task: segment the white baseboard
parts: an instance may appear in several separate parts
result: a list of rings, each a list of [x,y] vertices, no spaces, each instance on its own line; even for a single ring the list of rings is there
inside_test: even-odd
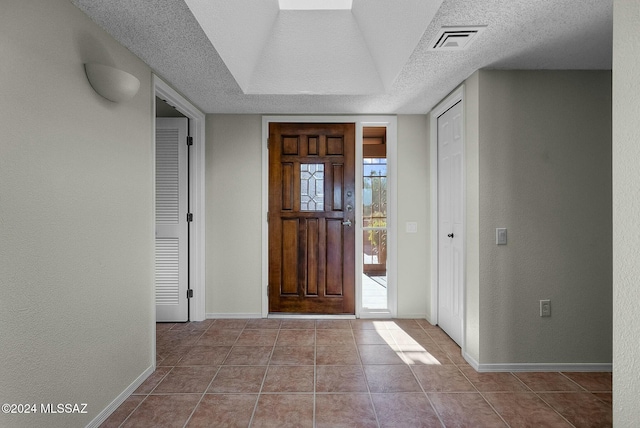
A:
[[[474,370],[479,371],[479,363],[472,357],[463,350],[462,352],[462,356],[471,366]]]
[[[85,427],[92,428],[100,426],[134,391],[154,372],[154,367],[150,366],[139,376],[101,412]]]
[[[362,311],[361,313],[360,311],[358,318],[363,319],[390,319],[392,318],[391,314],[387,311],[383,312],[371,312],[367,311],[367,312]]]
[[[426,321],[427,317],[426,313],[416,313],[414,314],[410,313],[408,314],[398,314],[396,318],[399,319],[422,319]]]
[[[269,314],[267,318],[278,319],[343,319],[355,319],[356,315],[315,315],[293,314]],[[206,319],[248,319],[263,318],[262,314],[258,313],[206,313]],[[390,318],[389,312],[381,313],[369,312],[371,313],[361,313],[359,317],[365,319],[370,318]],[[427,319],[426,313],[422,313],[418,314],[404,314],[396,318],[400,319]]]
[[[496,363],[481,364],[466,353],[462,357],[478,372],[613,372],[612,364],[606,363],[506,363],[494,364]]]
[[[207,319],[247,319],[262,318],[262,313],[207,313],[206,316]]]

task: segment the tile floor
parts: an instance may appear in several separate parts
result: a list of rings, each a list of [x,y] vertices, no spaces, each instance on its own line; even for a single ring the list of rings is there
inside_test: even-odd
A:
[[[612,427],[612,382],[610,373],[476,373],[461,357],[459,348],[443,331],[423,320],[279,320],[275,319],[227,320],[220,319],[194,323],[157,325],[157,370],[104,422],[103,427],[391,427]]]

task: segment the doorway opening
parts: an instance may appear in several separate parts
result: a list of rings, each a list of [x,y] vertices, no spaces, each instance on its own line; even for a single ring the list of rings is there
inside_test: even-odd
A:
[[[189,322],[189,225],[187,213],[190,212],[189,201],[189,154],[190,150],[188,129],[189,119],[161,99],[156,96],[155,171],[155,280],[156,322]]]
[[[466,322],[465,318],[466,266],[466,197],[465,184],[466,180],[465,155],[464,84],[453,92],[432,110],[430,119],[431,127],[430,143],[431,165],[431,231],[432,235],[431,254],[432,275],[431,280],[431,322],[438,325],[465,351],[465,334]]]
[[[352,255],[355,262],[355,269],[353,273],[355,284],[355,318],[394,318],[397,314],[397,195],[395,191],[397,184],[397,118],[393,116],[263,116],[262,121],[263,148],[262,152],[263,190],[262,207],[263,205],[262,266],[263,289],[262,298],[262,317],[297,317],[302,315],[280,315],[269,312],[269,252],[270,240],[268,235],[269,225],[269,131],[270,123],[355,123],[355,190],[352,194],[355,198],[350,216],[341,220],[346,223],[342,226],[349,230],[353,227],[355,234],[355,249]],[[369,232],[363,230],[363,216],[364,132],[364,128],[381,128],[385,130],[386,169],[386,185],[387,189],[386,204],[386,227],[387,233],[382,235],[386,241],[386,263],[372,263],[386,266],[386,307],[376,309],[363,306],[363,282],[372,277],[364,275],[364,241]],[[385,255],[379,253],[369,262],[382,261]],[[353,315],[334,315],[326,314],[314,316],[329,317],[353,317]],[[381,235],[376,230],[371,239],[376,240],[375,235]],[[368,304],[368,306],[383,306],[383,304]],[[352,225],[348,227],[348,220],[352,220]],[[373,129],[380,134],[382,129]],[[370,225],[372,227],[383,229],[383,227]],[[377,287],[385,288],[376,283]],[[298,167],[291,170],[298,171]],[[376,243],[378,249],[380,244]]]
[[[189,242],[186,250],[188,254],[189,294],[188,317],[189,321],[201,321],[205,319],[205,277],[204,206],[205,198],[204,188],[205,178],[204,174],[205,170],[205,117],[203,113],[158,77],[153,75],[154,91],[154,115],[180,117],[188,119],[188,134],[193,142],[190,151],[189,169],[187,173],[189,186],[186,196],[192,221],[189,222],[188,238]],[[155,130],[154,124],[154,152],[156,151]],[[155,290],[153,299],[157,298]]]

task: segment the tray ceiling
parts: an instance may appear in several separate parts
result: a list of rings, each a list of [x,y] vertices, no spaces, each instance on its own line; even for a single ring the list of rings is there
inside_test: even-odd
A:
[[[353,0],[351,10],[281,10],[276,0],[70,0],[116,39],[144,61],[161,77],[207,113],[328,114],[425,113],[472,73],[481,68],[516,69],[610,69],[612,53],[612,0],[392,0]],[[430,44],[442,27],[486,26],[464,50],[433,51]]]

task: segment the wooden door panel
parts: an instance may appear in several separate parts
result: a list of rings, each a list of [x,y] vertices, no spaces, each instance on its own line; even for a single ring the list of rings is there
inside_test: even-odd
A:
[[[304,231],[304,236],[306,239],[306,252],[304,260],[306,260],[306,269],[302,271],[306,274],[306,278],[303,278],[303,284],[306,284],[306,296],[318,296],[319,285],[318,281],[319,273],[319,229],[318,227],[319,223],[319,219],[309,219],[305,221],[306,228]]]
[[[343,247],[343,242],[342,229],[343,231],[342,219],[328,219],[326,222],[327,256],[327,270],[326,295],[331,296],[339,296],[343,294],[342,281],[342,277],[343,271],[342,266],[344,262],[342,249]]]
[[[282,163],[282,211],[289,211],[293,210],[295,197],[294,196],[294,182],[295,176],[293,163]]]
[[[282,221],[282,262],[281,267],[282,273],[281,288],[280,293],[283,295],[297,295],[298,278],[297,265],[298,256],[297,252],[298,246],[298,219],[286,219]]]
[[[353,208],[355,204],[355,124],[277,124],[271,123],[270,128],[269,178],[269,311],[275,312],[330,314],[355,314],[355,227],[342,224],[347,220],[355,222]]]

